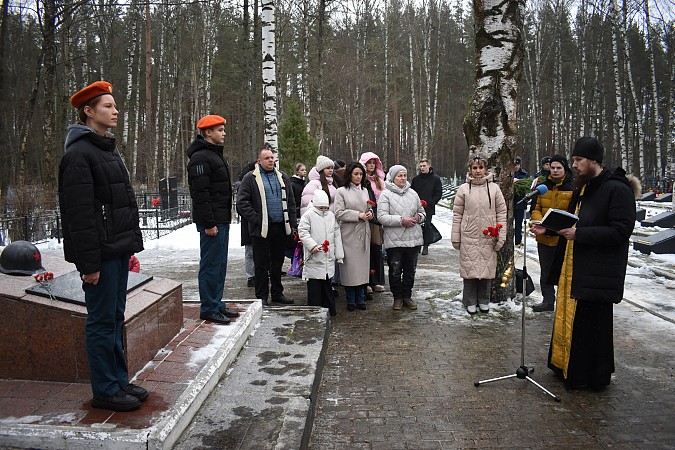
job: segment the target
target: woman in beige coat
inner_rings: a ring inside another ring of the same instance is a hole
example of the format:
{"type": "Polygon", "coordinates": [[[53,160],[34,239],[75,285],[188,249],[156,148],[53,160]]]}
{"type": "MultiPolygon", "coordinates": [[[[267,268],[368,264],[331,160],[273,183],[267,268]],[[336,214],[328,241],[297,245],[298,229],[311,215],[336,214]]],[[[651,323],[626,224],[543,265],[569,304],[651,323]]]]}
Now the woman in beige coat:
{"type": "Polygon", "coordinates": [[[506,235],[507,207],[502,193],[498,185],[494,183],[492,174],[487,172],[487,158],[477,155],[469,161],[469,172],[466,177],[466,183],[459,187],[454,201],[452,234],[451,239],[453,247],[460,251],[460,276],[464,279],[463,302],[469,314],[476,314],[477,306],[483,314],[489,312],[489,305],[491,281],[495,278],[497,266],[497,253],[504,244],[506,235]],[[498,228],[498,237],[493,237],[484,233],[490,227],[498,228]]]}
{"type": "Polygon", "coordinates": [[[340,229],[344,251],[344,262],[340,266],[340,282],[345,288],[348,310],[353,311],[357,307],[365,311],[365,288],[369,280],[370,248],[371,234],[369,220],[373,218],[373,213],[368,204],[369,194],[363,183],[365,169],[360,163],[352,162],[346,166],[344,186],[339,188],[336,194],[334,210],[336,218],[340,223],[340,229]]]}

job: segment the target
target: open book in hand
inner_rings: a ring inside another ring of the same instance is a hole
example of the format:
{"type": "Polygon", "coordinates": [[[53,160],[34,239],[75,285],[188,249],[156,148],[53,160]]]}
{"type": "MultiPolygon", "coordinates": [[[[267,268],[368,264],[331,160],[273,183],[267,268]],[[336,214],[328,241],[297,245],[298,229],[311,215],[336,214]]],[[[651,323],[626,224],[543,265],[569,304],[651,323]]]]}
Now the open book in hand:
{"type": "Polygon", "coordinates": [[[533,221],[533,223],[541,226],[550,230],[557,231],[574,226],[578,220],[578,216],[563,210],[551,208],[546,212],[541,221],[533,221]]]}

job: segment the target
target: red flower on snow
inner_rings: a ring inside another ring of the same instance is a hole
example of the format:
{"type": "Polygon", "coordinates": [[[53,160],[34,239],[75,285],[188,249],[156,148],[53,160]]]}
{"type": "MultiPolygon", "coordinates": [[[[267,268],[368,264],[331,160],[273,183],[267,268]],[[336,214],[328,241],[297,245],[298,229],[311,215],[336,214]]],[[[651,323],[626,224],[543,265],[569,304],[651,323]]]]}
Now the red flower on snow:
{"type": "Polygon", "coordinates": [[[425,210],[427,207],[427,202],[424,200],[420,200],[422,206],[425,210]]]}
{"type": "Polygon", "coordinates": [[[325,240],[321,245],[322,250],[326,253],[328,252],[330,243],[329,242],[328,240],[325,240]]]}

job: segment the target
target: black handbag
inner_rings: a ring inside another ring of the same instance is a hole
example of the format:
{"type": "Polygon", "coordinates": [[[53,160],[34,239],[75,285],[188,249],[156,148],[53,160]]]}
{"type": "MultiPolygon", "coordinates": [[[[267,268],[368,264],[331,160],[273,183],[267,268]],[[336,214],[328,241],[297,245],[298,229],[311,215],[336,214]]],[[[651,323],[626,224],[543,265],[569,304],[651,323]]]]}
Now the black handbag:
{"type": "MultiPolygon", "coordinates": [[[[523,289],[523,269],[515,269],[516,283],[516,293],[522,293],[523,289]]],[[[525,295],[530,295],[535,289],[533,281],[530,275],[528,273],[527,278],[527,288],[526,286],[527,294],[525,295]]]]}
{"type": "Polygon", "coordinates": [[[423,225],[423,233],[424,245],[427,246],[431,244],[435,243],[441,240],[442,236],[435,226],[434,227],[433,223],[427,225],[423,225]]]}

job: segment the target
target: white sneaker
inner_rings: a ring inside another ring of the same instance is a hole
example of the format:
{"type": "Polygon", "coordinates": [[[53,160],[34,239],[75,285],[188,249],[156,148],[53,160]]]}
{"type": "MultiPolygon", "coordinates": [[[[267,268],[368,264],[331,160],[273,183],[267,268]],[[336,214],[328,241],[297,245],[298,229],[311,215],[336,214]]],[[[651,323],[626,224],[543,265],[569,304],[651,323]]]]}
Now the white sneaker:
{"type": "Polygon", "coordinates": [[[376,285],[372,288],[374,292],[384,292],[385,290],[384,286],[380,285],[376,285]]]}
{"type": "Polygon", "coordinates": [[[371,286],[367,286],[366,289],[366,293],[370,294],[371,292],[372,294],[373,290],[371,286]]]}
{"type": "Polygon", "coordinates": [[[477,313],[477,309],[476,305],[470,305],[466,307],[468,313],[472,315],[477,313]]]}

